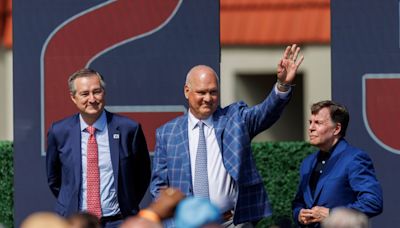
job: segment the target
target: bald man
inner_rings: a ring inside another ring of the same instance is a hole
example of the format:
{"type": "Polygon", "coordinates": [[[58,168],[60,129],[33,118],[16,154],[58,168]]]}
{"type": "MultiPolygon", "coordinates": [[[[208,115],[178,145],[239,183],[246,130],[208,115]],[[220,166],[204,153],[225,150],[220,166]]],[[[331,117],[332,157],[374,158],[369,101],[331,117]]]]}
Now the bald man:
{"type": "Polygon", "coordinates": [[[270,215],[271,211],[266,192],[261,177],[256,169],[251,149],[251,139],[269,127],[278,120],[291,95],[292,89],[292,83],[295,78],[297,70],[303,60],[303,55],[298,59],[300,48],[295,45],[287,47],[277,67],[277,82],[270,94],[262,103],[250,108],[243,102],[234,103],[224,108],[219,107],[219,83],[218,76],[212,68],[202,65],[193,67],[188,73],[184,87],[184,93],[189,105],[189,112],[169,122],[157,129],[155,154],[153,162],[153,172],[151,184],[151,192],[154,198],[158,196],[160,189],[171,187],[177,188],[187,195],[207,198],[221,210],[224,220],[223,227],[250,227],[262,218],[270,215]]]}

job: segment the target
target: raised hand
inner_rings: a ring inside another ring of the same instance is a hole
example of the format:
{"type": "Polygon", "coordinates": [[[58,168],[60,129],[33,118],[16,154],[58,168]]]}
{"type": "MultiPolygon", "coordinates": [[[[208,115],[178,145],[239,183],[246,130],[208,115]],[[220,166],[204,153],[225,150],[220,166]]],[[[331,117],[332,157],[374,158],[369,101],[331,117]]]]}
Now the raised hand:
{"type": "Polygon", "coordinates": [[[284,53],[282,58],[279,62],[277,68],[277,78],[280,83],[287,85],[291,85],[296,76],[296,73],[304,58],[304,56],[301,56],[299,60],[298,58],[300,50],[300,48],[296,44],[291,45],[293,46],[287,46],[284,53]]]}

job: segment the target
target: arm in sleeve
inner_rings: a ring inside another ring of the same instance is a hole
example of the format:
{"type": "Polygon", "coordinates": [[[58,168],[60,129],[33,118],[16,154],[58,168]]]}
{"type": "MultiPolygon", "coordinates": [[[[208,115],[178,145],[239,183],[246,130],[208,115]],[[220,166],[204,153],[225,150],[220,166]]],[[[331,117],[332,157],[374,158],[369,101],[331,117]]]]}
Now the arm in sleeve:
{"type": "Polygon", "coordinates": [[[376,177],[372,161],[366,153],[358,153],[354,158],[352,164],[349,168],[349,179],[350,185],[356,195],[357,199],[356,201],[346,206],[348,207],[357,210],[364,213],[369,217],[375,216],[381,213],[383,209],[383,205],[382,190],[380,185],[376,177]]]}
{"type": "Polygon", "coordinates": [[[133,151],[136,151],[135,165],[136,169],[135,171],[136,177],[137,178],[135,183],[139,184],[137,189],[139,199],[142,199],[146,192],[149,185],[151,172],[150,163],[150,159],[146,141],[140,123],[136,131],[135,136],[133,140],[133,151]]]}
{"type": "Polygon", "coordinates": [[[271,126],[278,120],[282,113],[286,105],[289,101],[292,94],[292,89],[287,94],[279,95],[275,88],[274,88],[263,102],[250,108],[246,107],[241,109],[241,114],[242,118],[245,122],[249,132],[250,137],[252,138],[261,132],[267,129],[271,126]]]}
{"type": "Polygon", "coordinates": [[[167,172],[168,174],[167,165],[167,152],[165,148],[165,143],[164,145],[162,134],[160,129],[157,129],[156,134],[156,143],[154,155],[153,160],[153,169],[150,187],[150,191],[154,199],[158,197],[161,188],[162,189],[168,187],[168,181],[167,172]]]}
{"type": "Polygon", "coordinates": [[[55,135],[53,131],[53,126],[51,126],[48,132],[47,142],[46,161],[46,165],[47,179],[49,187],[55,197],[57,198],[60,190],[61,182],[61,162],[59,156],[59,152],[57,149],[57,141],[55,137],[55,135]]]}

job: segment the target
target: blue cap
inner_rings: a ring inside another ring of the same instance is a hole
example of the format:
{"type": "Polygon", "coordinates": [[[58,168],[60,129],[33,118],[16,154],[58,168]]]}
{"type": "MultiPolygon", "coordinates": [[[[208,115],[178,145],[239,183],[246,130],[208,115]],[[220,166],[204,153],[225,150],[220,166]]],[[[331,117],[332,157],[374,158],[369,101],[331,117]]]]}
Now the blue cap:
{"type": "Polygon", "coordinates": [[[196,228],[201,227],[208,224],[215,223],[221,223],[221,213],[219,209],[209,201],[209,199],[193,197],[188,197],[179,203],[175,215],[175,222],[176,228],[196,228]]]}

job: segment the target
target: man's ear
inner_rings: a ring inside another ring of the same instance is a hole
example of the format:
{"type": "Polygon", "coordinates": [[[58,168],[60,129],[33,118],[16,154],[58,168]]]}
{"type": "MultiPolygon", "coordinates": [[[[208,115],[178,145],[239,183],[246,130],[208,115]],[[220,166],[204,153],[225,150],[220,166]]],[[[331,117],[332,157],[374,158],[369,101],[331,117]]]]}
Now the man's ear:
{"type": "Polygon", "coordinates": [[[336,124],[334,131],[334,135],[339,135],[341,131],[341,126],[342,128],[341,123],[336,123],[335,126],[336,124]]]}
{"type": "Polygon", "coordinates": [[[190,89],[186,84],[184,87],[184,94],[186,99],[188,99],[188,94],[190,90],[190,89]]]}
{"type": "Polygon", "coordinates": [[[71,91],[70,93],[70,97],[72,101],[76,104],[77,102],[75,96],[71,91]]]}

